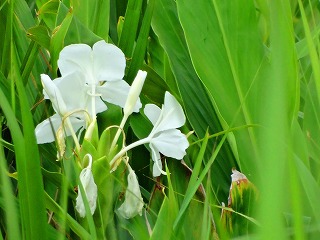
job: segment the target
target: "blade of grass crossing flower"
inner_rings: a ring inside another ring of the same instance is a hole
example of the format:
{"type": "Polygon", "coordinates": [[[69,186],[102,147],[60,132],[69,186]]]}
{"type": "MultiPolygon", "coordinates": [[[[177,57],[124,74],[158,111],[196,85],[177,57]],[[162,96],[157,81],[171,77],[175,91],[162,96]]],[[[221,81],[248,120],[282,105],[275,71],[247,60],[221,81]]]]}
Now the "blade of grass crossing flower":
{"type": "Polygon", "coordinates": [[[21,109],[23,133],[25,141],[21,142],[24,146],[24,152],[23,150],[24,157],[21,159],[17,159],[18,170],[19,178],[18,182],[19,186],[19,195],[20,205],[26,205],[23,207],[27,207],[26,211],[22,211],[23,218],[26,222],[25,223],[28,227],[26,231],[27,236],[33,239],[40,239],[46,238],[46,231],[47,227],[46,218],[46,211],[44,201],[42,175],[41,176],[40,160],[34,132],[34,128],[32,116],[30,112],[30,109],[20,73],[16,56],[15,44],[12,41],[11,48],[11,60],[12,72],[11,76],[16,83],[20,102],[21,109]]]}
{"type": "Polygon", "coordinates": [[[196,182],[200,173],[202,162],[204,157],[205,151],[206,150],[209,138],[209,136],[208,131],[205,136],[201,145],[201,147],[195,162],[195,164],[192,171],[192,176],[191,174],[190,180],[188,185],[188,189],[192,187],[196,182]]]}
{"type": "MultiPolygon", "coordinates": [[[[82,195],[84,206],[85,206],[86,214],[86,218],[88,222],[89,229],[91,234],[91,238],[94,239],[98,239],[97,236],[95,225],[93,219],[93,215],[92,217],[88,201],[86,194],[84,194],[82,195]]],[[[84,189],[81,182],[79,180],[79,185],[78,185],[80,189],[79,190],[83,193],[85,193],[84,189]]]]}
{"type": "Polygon", "coordinates": [[[137,32],[140,17],[142,5],[143,0],[129,0],[127,6],[123,28],[121,34],[118,45],[121,50],[122,48],[122,50],[127,58],[131,58],[133,50],[137,32]]]}
{"type": "Polygon", "coordinates": [[[153,240],[162,239],[170,239],[174,236],[176,236],[172,227],[174,220],[177,215],[178,211],[178,202],[177,202],[171,181],[170,176],[167,165],[166,164],[166,168],[168,184],[169,193],[167,197],[166,195],[163,201],[158,215],[157,220],[153,229],[152,234],[150,240],[155,239],[153,240]],[[162,230],[167,229],[165,232],[162,230]]]}
{"type": "Polygon", "coordinates": [[[130,63],[130,67],[127,76],[127,80],[130,86],[132,82],[138,71],[141,67],[144,60],[145,55],[148,43],[149,31],[155,3],[155,0],[151,0],[149,1],[148,2],[147,7],[145,12],[137,41],[132,58],[132,60],[130,63]]]}
{"type": "Polygon", "coordinates": [[[182,217],[192,198],[196,192],[198,188],[202,182],[204,178],[207,174],[212,165],[216,158],[222,146],[226,139],[227,135],[228,134],[225,134],[220,141],[215,150],[212,156],[207,163],[205,167],[201,173],[199,177],[196,181],[194,185],[190,186],[186,192],[184,200],[181,206],[177,217],[175,220],[173,227],[173,229],[176,229],[178,226],[182,217]]]}
{"type": "Polygon", "coordinates": [[[206,185],[205,190],[206,192],[204,206],[203,217],[202,221],[201,238],[199,239],[208,239],[206,240],[213,239],[219,239],[219,238],[216,232],[216,225],[212,226],[213,217],[212,212],[210,205],[211,201],[211,194],[210,194],[212,186],[211,185],[211,178],[210,173],[211,175],[211,170],[209,170],[207,177],[206,185]]]}
{"type": "MultiPolygon", "coordinates": [[[[17,209],[16,200],[13,194],[13,190],[9,178],[7,174],[7,170],[3,148],[3,146],[1,140],[3,140],[1,136],[0,137],[0,177],[1,193],[1,197],[2,197],[4,201],[4,205],[6,206],[5,211],[5,218],[6,220],[5,227],[7,231],[8,240],[21,239],[20,225],[19,218],[19,210],[17,209]]],[[[2,132],[2,128],[0,124],[0,132],[2,132]]],[[[1,238],[3,234],[0,234],[1,238]]]]}

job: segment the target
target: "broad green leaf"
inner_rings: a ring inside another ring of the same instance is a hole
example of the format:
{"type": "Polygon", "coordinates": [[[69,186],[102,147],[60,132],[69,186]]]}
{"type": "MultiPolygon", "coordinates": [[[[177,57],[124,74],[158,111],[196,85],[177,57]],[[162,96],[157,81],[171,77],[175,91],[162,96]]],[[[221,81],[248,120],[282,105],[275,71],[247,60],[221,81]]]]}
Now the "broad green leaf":
{"type": "MultiPolygon", "coordinates": [[[[177,4],[179,16],[182,25],[193,64],[198,75],[205,86],[211,98],[211,104],[215,109],[218,114],[220,122],[223,128],[252,124],[257,122],[257,118],[256,113],[259,108],[256,104],[258,95],[256,88],[257,76],[260,70],[263,59],[263,47],[260,42],[256,19],[256,12],[252,1],[238,1],[234,2],[226,1],[205,1],[201,4],[194,5],[188,0],[178,0],[177,4]]],[[[255,172],[254,165],[256,150],[255,141],[255,134],[253,129],[247,130],[235,133],[235,141],[229,141],[235,155],[239,154],[240,166],[243,171],[255,172]]]]}
{"type": "MultiPolygon", "coordinates": [[[[222,128],[207,90],[200,80],[193,66],[192,60],[189,55],[188,48],[185,38],[182,26],[180,24],[177,13],[176,5],[174,1],[162,0],[156,2],[152,26],[169,58],[169,62],[176,80],[179,92],[174,94],[180,95],[184,106],[187,118],[199,138],[204,137],[206,131],[209,127],[209,134],[221,131],[222,128]]],[[[235,166],[233,155],[228,145],[224,145],[217,160],[214,164],[213,171],[213,175],[220,181],[213,181],[214,188],[220,188],[222,194],[227,195],[228,184],[222,180],[228,178],[228,170],[235,166]]],[[[214,81],[211,74],[206,72],[206,75],[210,81],[214,81]]],[[[195,26],[193,21],[194,15],[188,19],[193,22],[186,24],[195,26]]],[[[205,61],[205,57],[201,57],[195,62],[205,61]]],[[[194,37],[198,38],[199,34],[195,32],[194,37]]],[[[212,149],[205,158],[208,159],[212,149]]],[[[212,69],[212,66],[205,66],[209,69],[212,69]]],[[[200,19],[201,15],[194,18],[200,19]]],[[[193,3],[189,7],[193,8],[193,3]]],[[[213,140],[209,143],[213,145],[213,140]]],[[[197,6],[204,4],[197,4],[197,6]]]]}
{"type": "Polygon", "coordinates": [[[98,36],[105,40],[109,39],[108,38],[109,28],[110,5],[110,0],[85,0],[81,1],[73,1],[72,4],[74,15],[76,19],[80,22],[88,29],[98,36]]]}

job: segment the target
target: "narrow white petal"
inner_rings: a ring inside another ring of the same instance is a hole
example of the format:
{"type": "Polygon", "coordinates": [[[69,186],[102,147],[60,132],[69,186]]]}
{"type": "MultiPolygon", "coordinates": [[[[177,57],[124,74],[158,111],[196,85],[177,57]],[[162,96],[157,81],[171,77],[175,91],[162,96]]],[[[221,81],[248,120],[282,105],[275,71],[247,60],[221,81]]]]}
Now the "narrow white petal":
{"type": "Polygon", "coordinates": [[[161,113],[161,109],[157,106],[153,104],[146,104],[144,110],[144,112],[145,114],[152,123],[154,125],[155,125],[161,113]]]}
{"type": "Polygon", "coordinates": [[[176,129],[170,129],[172,130],[167,130],[162,132],[154,137],[151,141],[151,142],[160,152],[166,156],[174,158],[179,160],[183,158],[185,156],[187,147],[189,146],[186,136],[176,129]]]}
{"type": "Polygon", "coordinates": [[[156,177],[161,175],[162,174],[166,175],[166,171],[165,173],[162,169],[162,164],[159,151],[158,150],[156,146],[152,143],[149,144],[149,145],[151,149],[151,154],[153,162],[154,160],[153,171],[153,176],[156,177]]]}
{"type": "Polygon", "coordinates": [[[162,108],[162,112],[161,117],[162,117],[159,123],[154,131],[158,132],[170,129],[178,128],[182,126],[185,122],[185,116],[183,110],[181,106],[175,98],[168,92],[166,92],[165,95],[164,104],[162,108]]]}
{"type": "Polygon", "coordinates": [[[56,114],[51,117],[45,120],[37,125],[35,129],[35,133],[38,145],[39,144],[40,144],[52,142],[55,140],[55,136],[54,138],[55,133],[61,125],[61,117],[57,114],[56,114]]]}
{"type": "Polygon", "coordinates": [[[118,210],[121,216],[122,216],[127,219],[135,217],[137,214],[142,215],[143,203],[143,199],[141,195],[139,184],[136,175],[129,165],[128,167],[129,171],[129,173],[127,178],[128,184],[127,189],[125,195],[125,200],[118,210]]]}
{"type": "Polygon", "coordinates": [[[78,71],[82,72],[84,75],[91,74],[92,74],[93,70],[92,50],[91,47],[85,44],[71,44],[71,45],[64,47],[60,53],[58,61],[58,66],[62,75],[62,76],[67,75],[73,72],[78,71]]]}
{"type": "Polygon", "coordinates": [[[67,109],[66,104],[65,104],[59,89],[50,78],[48,75],[42,74],[41,75],[41,79],[43,86],[45,92],[51,101],[56,112],[60,114],[60,115],[64,115],[67,111],[67,109]]]}
{"type": "Polygon", "coordinates": [[[94,72],[94,76],[96,77],[98,81],[113,81],[122,80],[124,74],[126,62],[125,57],[123,53],[119,48],[112,44],[108,44],[103,40],[99,41],[93,45],[94,72]]]}

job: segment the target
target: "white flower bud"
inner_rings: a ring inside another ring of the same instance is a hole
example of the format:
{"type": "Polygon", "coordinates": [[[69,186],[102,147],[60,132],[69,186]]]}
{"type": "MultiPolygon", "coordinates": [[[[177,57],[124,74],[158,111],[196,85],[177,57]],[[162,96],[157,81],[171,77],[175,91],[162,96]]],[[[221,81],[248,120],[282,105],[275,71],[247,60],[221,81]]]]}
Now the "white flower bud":
{"type": "Polygon", "coordinates": [[[143,201],[143,197],[142,199],[138,181],[136,175],[129,165],[128,164],[129,173],[127,178],[128,182],[127,190],[126,191],[125,196],[125,200],[118,210],[121,216],[127,219],[135,217],[137,214],[142,215],[143,201]]]}
{"type": "MultiPolygon", "coordinates": [[[[80,180],[84,190],[89,206],[92,216],[96,208],[97,194],[97,185],[95,184],[93,176],[91,171],[92,163],[92,156],[89,154],[85,155],[89,157],[89,162],[88,166],[81,171],[80,176],[80,180]]],[[[81,217],[85,217],[86,213],[84,203],[82,197],[82,193],[80,187],[78,187],[78,195],[76,199],[76,209],[81,217]]]]}
{"type": "Polygon", "coordinates": [[[127,116],[131,115],[138,100],[145,80],[147,75],[147,72],[139,70],[133,82],[128,95],[124,108],[124,115],[127,116]]]}

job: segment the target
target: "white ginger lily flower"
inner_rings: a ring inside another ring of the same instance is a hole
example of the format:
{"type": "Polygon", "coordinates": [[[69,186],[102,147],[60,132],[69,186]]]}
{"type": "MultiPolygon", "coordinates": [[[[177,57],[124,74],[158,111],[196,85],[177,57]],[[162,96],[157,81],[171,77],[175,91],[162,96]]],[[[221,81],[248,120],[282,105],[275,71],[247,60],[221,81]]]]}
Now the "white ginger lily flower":
{"type": "Polygon", "coordinates": [[[141,217],[144,203],[143,204],[143,199],[141,196],[140,188],[139,185],[136,174],[135,173],[131,168],[129,164],[128,165],[129,173],[127,178],[128,184],[127,189],[125,193],[125,200],[118,210],[121,216],[127,219],[135,217],[138,213],[141,217]]]}
{"type": "Polygon", "coordinates": [[[48,75],[42,74],[41,79],[44,89],[43,91],[45,99],[50,99],[53,105],[53,107],[56,113],[52,116],[37,125],[35,132],[38,144],[53,142],[58,131],[63,131],[67,137],[68,136],[73,134],[81,128],[86,126],[85,115],[84,111],[86,102],[87,100],[86,91],[83,86],[80,74],[75,72],[54,80],[53,82],[48,75]]]}
{"type": "Polygon", "coordinates": [[[182,126],[185,122],[185,117],[182,108],[176,99],[168,92],[166,92],[164,102],[162,109],[153,104],[146,104],[144,111],[146,116],[147,116],[154,126],[149,136],[136,142],[135,142],[124,148],[118,153],[114,157],[110,162],[110,166],[113,166],[124,153],[133,148],[140,145],[149,143],[151,150],[152,158],[154,162],[153,171],[153,177],[159,176],[162,174],[167,175],[162,169],[162,165],[160,157],[160,151],[163,155],[180,160],[186,155],[186,149],[189,145],[187,138],[180,130],[176,129],[182,126]]]}
{"type": "Polygon", "coordinates": [[[151,138],[149,146],[150,146],[152,153],[152,158],[154,162],[153,171],[153,176],[160,176],[162,172],[162,174],[166,174],[162,169],[162,165],[160,157],[160,152],[164,155],[173,158],[178,159],[182,159],[186,153],[186,149],[189,145],[189,144],[185,135],[180,132],[182,131],[175,129],[182,126],[185,122],[185,116],[182,108],[176,99],[168,92],[166,92],[165,95],[164,103],[161,110],[157,105],[151,104],[146,104],[144,111],[145,115],[147,116],[154,126],[148,138],[151,138]]]}
{"type": "MultiPolygon", "coordinates": [[[[96,208],[97,196],[97,186],[94,181],[93,175],[91,170],[92,166],[92,156],[89,154],[84,155],[89,157],[89,162],[88,166],[81,171],[80,176],[80,180],[84,190],[84,194],[85,194],[88,201],[89,206],[91,214],[92,216],[94,213],[96,208]]],[[[76,207],[75,207],[81,217],[85,217],[86,213],[84,204],[83,199],[82,192],[79,186],[78,187],[78,195],[76,199],[76,207]]]]}
{"type": "MultiPolygon", "coordinates": [[[[81,72],[85,77],[84,81],[87,86],[87,91],[90,96],[96,100],[92,102],[92,117],[97,113],[105,111],[107,107],[100,98],[100,97],[105,101],[124,107],[130,87],[123,79],[126,62],[123,52],[117,47],[115,45],[109,44],[103,40],[95,43],[92,48],[85,44],[73,44],[65,47],[61,52],[59,57],[58,64],[62,76],[67,75],[73,72],[81,72]]],[[[142,105],[139,99],[135,106],[134,111],[138,112],[142,105]]]]}

